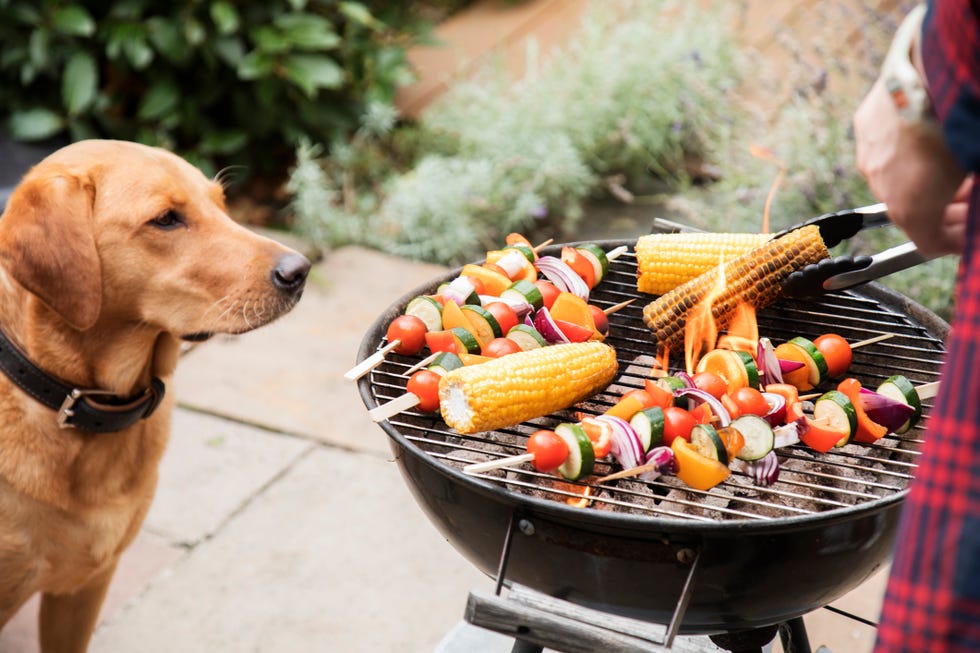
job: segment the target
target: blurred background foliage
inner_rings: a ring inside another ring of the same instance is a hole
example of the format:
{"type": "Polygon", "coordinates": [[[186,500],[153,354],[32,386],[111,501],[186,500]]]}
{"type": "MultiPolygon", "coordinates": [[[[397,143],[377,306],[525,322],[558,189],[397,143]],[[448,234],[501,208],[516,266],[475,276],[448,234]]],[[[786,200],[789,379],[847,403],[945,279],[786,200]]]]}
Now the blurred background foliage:
{"type": "MultiPolygon", "coordinates": [[[[394,106],[395,91],[414,77],[405,53],[416,44],[436,44],[432,28],[471,0],[396,2],[381,0],[156,1],[152,0],[0,0],[0,128],[15,139],[35,141],[109,137],[160,145],[184,155],[210,174],[231,165],[248,184],[231,185],[231,194],[268,208],[260,220],[294,228],[323,248],[360,244],[411,258],[451,264],[478,259],[513,229],[542,240],[600,236],[625,214],[635,235],[647,231],[654,215],[717,231],[760,231],[767,204],[771,231],[823,213],[874,202],[854,164],[851,115],[876,74],[890,37],[915,0],[813,0],[767,5],[749,0],[603,0],[594,2],[582,26],[559,51],[543,56],[532,41],[527,43],[527,75],[516,80],[495,64],[455,85],[416,120],[406,120],[394,106]],[[744,36],[752,31],[765,37],[749,45],[744,36]]],[[[949,257],[888,277],[885,282],[949,319],[956,259],[949,257]]],[[[834,254],[873,252],[904,240],[896,229],[882,229],[853,240],[834,254]]]]}
{"type": "Polygon", "coordinates": [[[261,2],[125,0],[66,2],[58,0],[0,0],[0,119],[10,136],[19,140],[117,138],[157,145],[179,152],[209,172],[232,162],[256,174],[282,174],[294,157],[294,147],[305,137],[320,139],[342,138],[356,130],[366,107],[391,105],[397,85],[409,82],[412,73],[405,60],[405,49],[428,38],[432,22],[465,2],[438,0],[418,4],[372,0],[265,0],[261,2]]]}

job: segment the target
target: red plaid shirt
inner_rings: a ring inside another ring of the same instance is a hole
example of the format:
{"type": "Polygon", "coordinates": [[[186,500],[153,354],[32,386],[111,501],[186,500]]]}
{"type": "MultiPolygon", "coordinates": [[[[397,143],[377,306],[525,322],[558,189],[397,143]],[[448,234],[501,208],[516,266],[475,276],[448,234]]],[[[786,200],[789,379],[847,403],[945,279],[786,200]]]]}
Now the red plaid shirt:
{"type": "MultiPolygon", "coordinates": [[[[918,469],[904,505],[889,582],[883,606],[875,653],[910,651],[922,653],[980,652],[980,183],[972,194],[967,240],[958,277],[955,321],[948,343],[941,393],[932,409],[918,469]]],[[[921,33],[923,60],[935,109],[951,152],[967,171],[980,171],[980,6],[969,0],[933,0],[921,33]]]]}

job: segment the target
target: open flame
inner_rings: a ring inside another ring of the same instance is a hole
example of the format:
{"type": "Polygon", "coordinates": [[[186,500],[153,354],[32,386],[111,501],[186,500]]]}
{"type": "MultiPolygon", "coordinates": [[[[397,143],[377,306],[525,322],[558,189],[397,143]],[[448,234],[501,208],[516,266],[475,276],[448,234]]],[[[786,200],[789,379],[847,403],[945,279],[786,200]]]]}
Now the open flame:
{"type": "Polygon", "coordinates": [[[720,261],[716,269],[717,273],[715,282],[710,289],[695,306],[688,311],[685,328],[685,367],[688,374],[694,374],[697,361],[702,354],[714,348],[718,337],[718,326],[712,312],[714,302],[724,291],[726,282],[724,261],[720,261]]]}

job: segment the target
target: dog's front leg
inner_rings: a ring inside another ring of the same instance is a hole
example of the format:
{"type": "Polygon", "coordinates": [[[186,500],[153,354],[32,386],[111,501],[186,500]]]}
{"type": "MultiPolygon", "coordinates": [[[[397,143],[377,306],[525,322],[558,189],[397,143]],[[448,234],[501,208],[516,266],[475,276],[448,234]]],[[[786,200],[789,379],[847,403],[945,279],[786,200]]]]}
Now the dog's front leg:
{"type": "Polygon", "coordinates": [[[40,612],[40,637],[42,653],[84,653],[94,630],[98,616],[116,566],[114,562],[110,567],[94,576],[88,584],[72,594],[57,595],[45,593],[42,597],[40,612]]]}

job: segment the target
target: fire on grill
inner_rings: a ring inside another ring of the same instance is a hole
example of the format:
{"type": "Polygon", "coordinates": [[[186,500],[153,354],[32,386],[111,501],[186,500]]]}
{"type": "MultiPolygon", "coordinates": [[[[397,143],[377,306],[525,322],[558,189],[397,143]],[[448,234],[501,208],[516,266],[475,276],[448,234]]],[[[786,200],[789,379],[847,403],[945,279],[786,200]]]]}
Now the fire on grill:
{"type": "MultiPolygon", "coordinates": [[[[637,260],[630,252],[616,259],[588,301],[607,308],[631,299],[641,300],[610,315],[608,343],[616,350],[619,371],[607,388],[575,406],[512,426],[462,436],[446,426],[439,415],[410,409],[381,422],[407,483],[435,524],[464,555],[486,573],[579,603],[664,623],[674,614],[680,596],[687,595],[683,632],[717,632],[777,623],[823,605],[862,582],[882,565],[890,550],[899,507],[915,466],[924,420],[901,436],[891,433],[869,444],[852,443],[820,454],[800,443],[781,448],[778,481],[762,487],[745,471],[734,466],[730,478],[708,491],[696,490],[667,473],[649,481],[639,477],[602,480],[619,469],[604,459],[596,462],[593,475],[571,483],[526,464],[472,476],[461,471],[471,463],[523,454],[531,433],[604,413],[629,391],[643,388],[660,362],[651,332],[643,320],[643,305],[653,297],[636,292],[637,260]]],[[[836,332],[852,343],[886,334],[890,337],[856,350],[848,374],[869,389],[899,373],[917,387],[937,380],[947,324],[912,302],[874,284],[808,299],[783,299],[756,314],[758,333],[778,343],[836,332]]],[[[406,373],[417,360],[391,353],[359,385],[366,406],[373,409],[405,393],[406,373]]],[[[431,293],[455,273],[409,293],[378,320],[364,340],[359,358],[364,360],[384,345],[385,328],[416,295],[431,293]]],[[[671,360],[667,373],[688,371],[685,362],[671,360]]],[[[599,243],[608,250],[622,243],[599,243]]]]}

